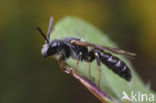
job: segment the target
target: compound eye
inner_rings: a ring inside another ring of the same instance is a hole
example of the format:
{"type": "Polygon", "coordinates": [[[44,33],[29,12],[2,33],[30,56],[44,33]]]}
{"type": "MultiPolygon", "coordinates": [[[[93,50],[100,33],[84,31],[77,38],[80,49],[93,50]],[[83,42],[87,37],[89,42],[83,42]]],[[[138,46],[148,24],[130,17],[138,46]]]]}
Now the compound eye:
{"type": "Polygon", "coordinates": [[[57,42],[52,42],[54,43],[51,43],[49,48],[47,50],[47,56],[51,56],[56,54],[57,52],[57,48],[58,46],[57,42]]]}
{"type": "Polygon", "coordinates": [[[55,42],[51,44],[51,48],[57,47],[58,43],[56,42],[55,42]]]}

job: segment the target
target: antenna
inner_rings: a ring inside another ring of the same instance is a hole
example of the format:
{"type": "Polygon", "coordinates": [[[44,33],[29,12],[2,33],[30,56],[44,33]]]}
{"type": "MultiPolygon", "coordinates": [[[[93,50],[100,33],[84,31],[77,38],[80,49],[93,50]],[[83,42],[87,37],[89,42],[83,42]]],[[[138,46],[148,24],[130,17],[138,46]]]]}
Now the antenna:
{"type": "Polygon", "coordinates": [[[35,29],[37,29],[41,34],[46,41],[48,45],[49,43],[49,39],[48,39],[40,28],[36,26],[35,29]]]}
{"type": "Polygon", "coordinates": [[[52,27],[53,21],[53,17],[50,17],[50,19],[49,26],[47,34],[47,39],[50,40],[50,34],[52,27]]]}

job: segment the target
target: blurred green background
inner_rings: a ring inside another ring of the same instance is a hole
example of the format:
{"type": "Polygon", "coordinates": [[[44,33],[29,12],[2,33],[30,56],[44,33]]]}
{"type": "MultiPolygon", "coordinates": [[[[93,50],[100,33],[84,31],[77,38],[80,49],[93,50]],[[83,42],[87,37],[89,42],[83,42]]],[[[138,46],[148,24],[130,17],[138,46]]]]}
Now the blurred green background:
{"type": "Polygon", "coordinates": [[[54,103],[52,102],[61,103],[99,103],[99,100],[90,93],[78,82],[70,76],[62,73],[59,68],[56,60],[52,59],[54,58],[45,59],[40,55],[40,51],[44,42],[44,41],[39,33],[32,28],[36,25],[40,26],[44,32],[47,32],[50,15],[55,18],[54,24],[63,17],[68,16],[76,16],[81,18],[89,22],[94,25],[109,36],[120,48],[129,51],[137,53],[136,59],[132,60],[133,65],[135,66],[136,70],[146,84],[151,82],[151,89],[156,90],[155,74],[156,72],[156,15],[156,0],[43,0],[1,0],[0,3],[0,48],[1,46],[0,55],[0,103],[54,103]]]}

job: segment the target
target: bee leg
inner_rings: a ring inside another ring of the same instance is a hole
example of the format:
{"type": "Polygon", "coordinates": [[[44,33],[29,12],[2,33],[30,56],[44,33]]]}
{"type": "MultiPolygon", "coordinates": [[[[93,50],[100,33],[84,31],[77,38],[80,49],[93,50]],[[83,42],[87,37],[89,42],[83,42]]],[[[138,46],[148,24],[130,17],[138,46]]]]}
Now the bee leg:
{"type": "Polygon", "coordinates": [[[91,63],[89,63],[89,67],[88,72],[89,78],[91,78],[91,63]]]}
{"type": "Polygon", "coordinates": [[[96,53],[94,53],[97,64],[98,68],[99,75],[98,80],[98,87],[100,91],[100,87],[101,77],[101,65],[98,53],[94,52],[96,53]]]}
{"type": "Polygon", "coordinates": [[[79,62],[79,59],[77,59],[75,68],[75,72],[77,75],[77,70],[79,62]]]}
{"type": "Polygon", "coordinates": [[[60,55],[58,62],[60,68],[63,73],[64,71],[63,60],[61,56],[60,55]]]}
{"type": "Polygon", "coordinates": [[[82,53],[80,51],[78,59],[76,60],[75,73],[77,74],[78,65],[81,58],[82,53]]]}

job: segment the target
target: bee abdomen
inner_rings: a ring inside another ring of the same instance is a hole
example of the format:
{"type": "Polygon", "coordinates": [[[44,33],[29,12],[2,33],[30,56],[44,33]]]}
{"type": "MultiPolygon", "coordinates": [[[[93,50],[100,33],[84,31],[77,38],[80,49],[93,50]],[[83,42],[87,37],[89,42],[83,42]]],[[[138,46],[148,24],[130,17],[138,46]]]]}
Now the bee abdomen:
{"type": "Polygon", "coordinates": [[[126,64],[118,58],[114,56],[109,53],[103,52],[101,52],[99,56],[100,57],[100,61],[104,64],[110,69],[114,72],[128,81],[130,81],[132,77],[130,70],[126,64]]]}

